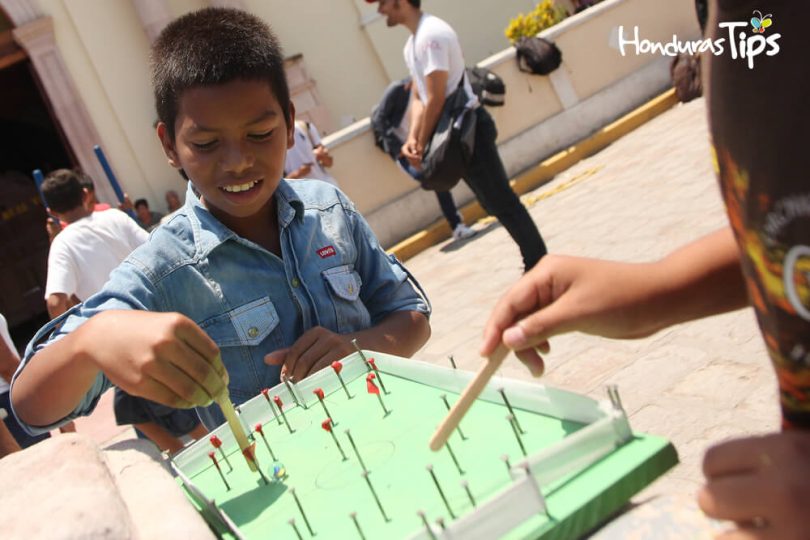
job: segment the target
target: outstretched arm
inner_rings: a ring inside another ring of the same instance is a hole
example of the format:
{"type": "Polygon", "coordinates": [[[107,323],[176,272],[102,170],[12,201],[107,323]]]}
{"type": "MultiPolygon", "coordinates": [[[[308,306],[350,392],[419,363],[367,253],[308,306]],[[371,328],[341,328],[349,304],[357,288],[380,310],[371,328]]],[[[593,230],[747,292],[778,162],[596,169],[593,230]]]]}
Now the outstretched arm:
{"type": "Polygon", "coordinates": [[[111,382],[128,393],[178,408],[206,405],[226,387],[227,376],[216,345],[193,321],[178,313],[157,313],[133,310],[116,312],[111,310],[94,316],[71,333],[53,342],[35,354],[22,369],[13,384],[11,396],[15,410],[21,420],[32,426],[48,426],[60,421],[76,409],[94,385],[100,372],[104,373],[111,382]]]}
{"type": "Polygon", "coordinates": [[[635,264],[550,255],[546,257],[503,296],[492,312],[485,328],[481,354],[488,357],[501,341],[516,354],[536,376],[542,373],[543,361],[536,348],[547,353],[549,338],[555,335],[575,331],[613,338],[637,338],[647,336],[671,325],[744,307],[748,301],[739,262],[739,252],[731,230],[726,227],[677,250],[658,262],[635,264]]]}

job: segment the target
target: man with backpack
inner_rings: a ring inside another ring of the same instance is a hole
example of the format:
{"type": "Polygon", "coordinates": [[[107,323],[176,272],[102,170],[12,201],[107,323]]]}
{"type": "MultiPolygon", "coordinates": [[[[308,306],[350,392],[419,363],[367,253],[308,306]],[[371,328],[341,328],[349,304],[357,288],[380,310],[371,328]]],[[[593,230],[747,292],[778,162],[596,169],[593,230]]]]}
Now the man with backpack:
{"type": "Polygon", "coordinates": [[[528,212],[512,189],[496,146],[497,129],[490,115],[479,103],[470,86],[470,82],[464,75],[465,63],[457,35],[447,23],[436,17],[422,12],[420,0],[365,0],[370,3],[379,2],[378,12],[386,18],[388,27],[403,25],[412,33],[405,45],[404,56],[414,83],[411,95],[409,132],[401,151],[410,164],[417,169],[421,167],[425,149],[433,134],[443,110],[446,98],[458,88],[463,87],[468,97],[467,107],[474,109],[475,127],[475,142],[464,179],[484,209],[499,220],[520,248],[525,270],[531,269],[547,252],[543,239],[528,212]]]}
{"type": "MultiPolygon", "coordinates": [[[[417,181],[421,181],[421,172],[412,166],[402,154],[401,150],[408,133],[408,127],[410,97],[412,82],[409,77],[392,83],[387,87],[379,103],[372,112],[371,119],[371,125],[375,140],[375,144],[392,158],[404,172],[417,181]]],[[[450,191],[435,191],[436,196],[443,215],[449,226],[454,240],[463,240],[474,236],[476,231],[464,224],[450,191]]]]}

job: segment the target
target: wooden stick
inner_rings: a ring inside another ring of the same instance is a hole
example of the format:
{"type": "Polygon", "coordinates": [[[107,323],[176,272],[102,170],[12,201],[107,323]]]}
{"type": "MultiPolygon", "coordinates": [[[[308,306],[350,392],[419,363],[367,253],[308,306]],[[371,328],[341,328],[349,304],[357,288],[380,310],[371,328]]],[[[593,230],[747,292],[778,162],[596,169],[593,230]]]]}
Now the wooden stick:
{"type": "Polygon", "coordinates": [[[459,425],[463,417],[481,393],[488,382],[501,365],[509,351],[502,343],[491,355],[469,383],[437,429],[430,441],[429,446],[432,451],[439,451],[445,444],[452,433],[459,425]]]}
{"type": "MultiPolygon", "coordinates": [[[[241,451],[250,448],[250,443],[235,410],[234,406],[229,397],[227,389],[214,399],[218,405],[219,405],[238,444],[241,451]]],[[[256,472],[256,462],[245,458],[251,471],[256,472]]]]}

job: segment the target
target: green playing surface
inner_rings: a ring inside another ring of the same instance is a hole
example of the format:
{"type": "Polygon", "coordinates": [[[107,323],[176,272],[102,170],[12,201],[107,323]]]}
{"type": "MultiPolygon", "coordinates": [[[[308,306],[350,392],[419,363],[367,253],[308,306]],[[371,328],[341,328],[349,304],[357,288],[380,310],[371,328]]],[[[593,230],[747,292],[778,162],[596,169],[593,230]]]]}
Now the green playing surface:
{"type": "MultiPolygon", "coordinates": [[[[389,412],[386,416],[376,396],[368,393],[364,375],[346,383],[353,398],[349,400],[340,385],[326,395],[325,403],[336,424],[332,429],[347,459],[343,459],[331,435],[320,426],[327,414],[316,400],[305,409],[297,406],[284,411],[294,434],[274,420],[267,403],[264,435],[289,476],[266,486],[258,474],[250,471],[237,447],[226,449],[232,472],[216,453],[231,489],[227,489],[212,463],[186,472],[197,487],[233,520],[245,538],[298,538],[290,518],[304,538],[312,537],[290,489],[296,492],[313,532],[320,538],[362,538],[350,516],[353,511],[365,538],[408,538],[426,529],[417,513],[422,510],[433,525],[439,517],[447,524],[473,510],[473,502],[461,483],[466,480],[473,499],[478,506],[510,487],[514,481],[501,456],[508,455],[512,465],[524,458],[504,404],[478,400],[461,424],[464,439],[456,432],[448,442],[462,471],[455,465],[447,448],[434,454],[426,443],[448,410],[440,397],[446,393],[451,404],[459,396],[436,387],[383,372],[381,376],[389,394],[380,393],[389,412]],[[362,468],[344,430],[349,429],[362,461],[370,472],[368,478],[380,500],[385,518],[362,474],[362,468]],[[425,466],[430,464],[447,499],[448,509],[425,466]]],[[[657,437],[638,436],[595,463],[542,487],[548,511],[537,514],[512,531],[510,538],[570,538],[583,534],[621,507],[631,496],[677,462],[672,446],[657,437]]],[[[528,455],[535,454],[583,428],[583,424],[515,408],[517,419],[524,432],[521,439],[528,455]]],[[[261,437],[256,434],[256,457],[268,477],[272,477],[273,462],[261,437]]],[[[223,537],[231,538],[230,533],[220,531],[223,537]]]]}

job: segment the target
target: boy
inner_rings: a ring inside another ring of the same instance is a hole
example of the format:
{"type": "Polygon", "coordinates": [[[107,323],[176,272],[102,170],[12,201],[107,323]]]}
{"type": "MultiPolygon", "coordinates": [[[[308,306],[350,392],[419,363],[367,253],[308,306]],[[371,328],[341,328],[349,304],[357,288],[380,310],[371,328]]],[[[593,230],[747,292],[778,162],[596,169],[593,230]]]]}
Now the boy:
{"type": "Polygon", "coordinates": [[[227,389],[236,405],[278,383],[281,370],[298,380],[353,351],[352,337],[364,347],[410,357],[429,338],[428,305],[407,280],[407,271],[383,252],[361,215],[338,189],[318,181],[287,182],[282,176],[286,150],[292,145],[294,113],[284,73],[282,51],[268,26],[256,17],[235,9],[209,8],[183,16],[166,27],[153,47],[153,83],[159,120],[157,131],[170,165],[183,170],[191,180],[185,204],[113,273],[104,290],[40,331],[30,345],[12,384],[12,402],[15,413],[34,433],[91,410],[100,395],[112,383],[131,393],[174,407],[195,407],[208,428],[225,421],[212,399],[227,389]]]}

